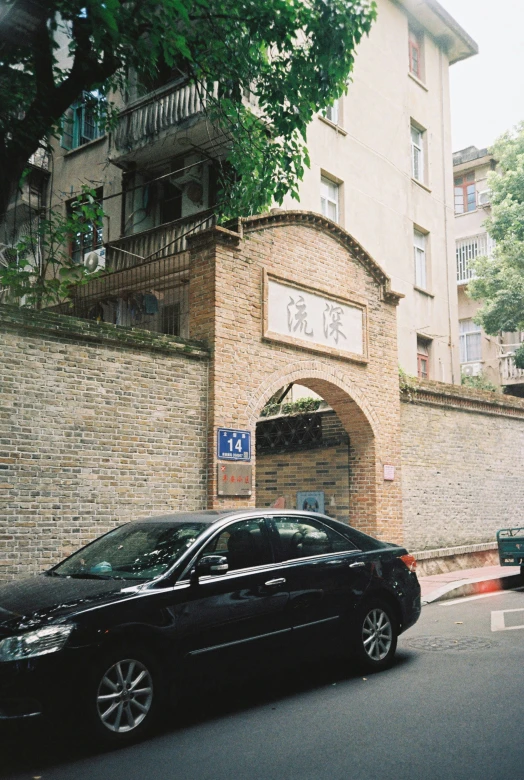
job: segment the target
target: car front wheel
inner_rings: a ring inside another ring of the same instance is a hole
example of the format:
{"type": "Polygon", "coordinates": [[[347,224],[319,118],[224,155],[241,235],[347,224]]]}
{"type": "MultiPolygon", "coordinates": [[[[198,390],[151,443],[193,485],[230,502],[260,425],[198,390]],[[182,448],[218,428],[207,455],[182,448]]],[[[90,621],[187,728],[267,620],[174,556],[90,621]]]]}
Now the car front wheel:
{"type": "Polygon", "coordinates": [[[377,599],[366,603],[359,610],[356,623],[355,653],[360,664],[368,670],[379,670],[389,667],[396,651],[398,632],[397,623],[392,608],[386,603],[377,599]]]}
{"type": "Polygon", "coordinates": [[[160,678],[155,661],[143,652],[120,650],[106,655],[96,664],[88,697],[90,719],[95,735],[107,742],[116,744],[129,742],[139,738],[151,727],[159,709],[162,699],[160,678]]]}

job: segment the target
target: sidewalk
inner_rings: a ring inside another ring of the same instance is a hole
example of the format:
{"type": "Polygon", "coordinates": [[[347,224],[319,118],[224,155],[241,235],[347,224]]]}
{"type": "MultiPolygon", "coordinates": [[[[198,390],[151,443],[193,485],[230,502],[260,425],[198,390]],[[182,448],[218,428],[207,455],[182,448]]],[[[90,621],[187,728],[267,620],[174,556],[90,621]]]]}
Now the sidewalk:
{"type": "Polygon", "coordinates": [[[459,570],[442,574],[419,577],[422,593],[422,603],[426,604],[447,599],[492,592],[518,587],[524,583],[520,576],[520,566],[501,566],[497,565],[471,569],[459,570]]]}

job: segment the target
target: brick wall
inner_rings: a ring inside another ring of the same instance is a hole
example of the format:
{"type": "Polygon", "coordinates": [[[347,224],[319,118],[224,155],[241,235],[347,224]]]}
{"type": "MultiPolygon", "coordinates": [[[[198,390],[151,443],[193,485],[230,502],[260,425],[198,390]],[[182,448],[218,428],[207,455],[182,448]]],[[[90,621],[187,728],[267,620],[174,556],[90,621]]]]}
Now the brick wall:
{"type": "Polygon", "coordinates": [[[401,409],[404,532],[405,543],[412,551],[496,541],[496,531],[500,528],[523,525],[524,487],[524,400],[432,382],[413,382],[413,389],[404,391],[401,409]]]}
{"type": "Polygon", "coordinates": [[[0,310],[0,383],[2,398],[0,423],[0,581],[40,571],[89,540],[121,522],[168,511],[205,507],[205,489],[207,353],[201,346],[141,331],[130,331],[47,313],[29,313],[2,306],[0,310]]]}
{"type": "Polygon", "coordinates": [[[217,496],[215,445],[217,427],[249,429],[254,437],[257,419],[264,404],[281,388],[294,381],[318,393],[336,413],[351,439],[350,519],[358,528],[394,540],[402,541],[401,479],[396,312],[399,297],[391,291],[389,278],[343,229],[316,214],[301,212],[283,212],[242,220],[237,232],[220,228],[190,236],[190,337],[204,341],[211,350],[208,482],[208,506],[238,507],[256,503],[254,493],[251,499],[217,496]],[[288,283],[321,293],[365,302],[368,351],[363,360],[344,359],[343,354],[321,350],[264,336],[264,274],[273,274],[288,283]],[[393,464],[396,469],[396,480],[385,482],[383,464],[393,464]]]}

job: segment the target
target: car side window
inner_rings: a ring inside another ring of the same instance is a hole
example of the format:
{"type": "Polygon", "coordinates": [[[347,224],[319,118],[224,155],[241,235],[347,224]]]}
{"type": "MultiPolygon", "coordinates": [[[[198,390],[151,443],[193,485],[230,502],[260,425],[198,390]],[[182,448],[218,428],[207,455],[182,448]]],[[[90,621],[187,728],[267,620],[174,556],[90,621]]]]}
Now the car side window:
{"type": "Polygon", "coordinates": [[[307,517],[293,516],[283,516],[281,517],[273,517],[272,521],[279,537],[281,554],[284,560],[288,560],[338,552],[351,551],[357,549],[351,541],[332,529],[313,519],[307,517]]]}
{"type": "Polygon", "coordinates": [[[264,521],[260,518],[240,521],[230,525],[215,536],[203,549],[200,557],[209,554],[220,554],[227,558],[229,571],[258,566],[272,563],[273,559],[270,541],[264,521]]]}

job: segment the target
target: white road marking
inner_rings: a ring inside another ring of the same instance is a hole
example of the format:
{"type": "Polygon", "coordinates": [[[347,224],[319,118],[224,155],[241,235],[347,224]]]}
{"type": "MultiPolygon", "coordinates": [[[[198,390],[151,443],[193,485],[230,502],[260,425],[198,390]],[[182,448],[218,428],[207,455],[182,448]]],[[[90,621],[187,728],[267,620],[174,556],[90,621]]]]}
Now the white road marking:
{"type": "Polygon", "coordinates": [[[522,612],[524,620],[524,609],[513,609],[497,611],[491,611],[491,632],[514,630],[520,629],[520,630],[524,629],[524,624],[515,626],[506,626],[504,617],[506,613],[522,612]]]}
{"type": "Polygon", "coordinates": [[[474,600],[482,599],[496,596],[507,595],[510,593],[520,591],[520,592],[524,591],[524,587],[522,587],[509,590],[504,590],[483,594],[476,595],[467,597],[463,597],[451,600],[445,600],[441,602],[438,602],[439,606],[444,607],[450,606],[474,600]]]}

